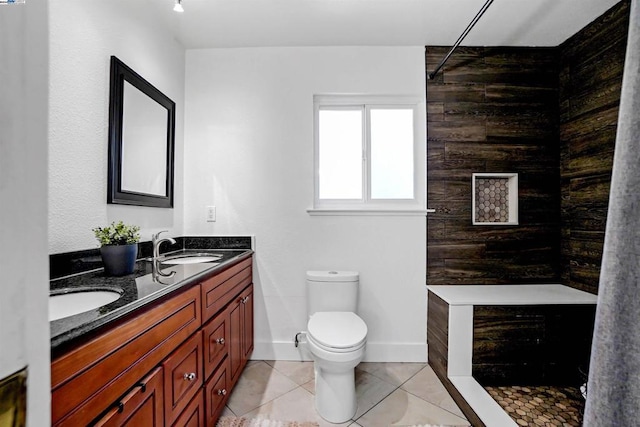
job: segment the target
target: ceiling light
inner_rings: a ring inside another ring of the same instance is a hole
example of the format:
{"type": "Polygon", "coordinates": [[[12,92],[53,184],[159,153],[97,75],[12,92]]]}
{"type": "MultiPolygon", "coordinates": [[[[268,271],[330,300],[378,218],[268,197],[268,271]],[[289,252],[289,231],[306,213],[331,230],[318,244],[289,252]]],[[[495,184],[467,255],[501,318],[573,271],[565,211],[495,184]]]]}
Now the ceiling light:
{"type": "Polygon", "coordinates": [[[175,4],[173,10],[176,12],[184,12],[184,10],[182,4],[182,0],[175,0],[175,4]]]}

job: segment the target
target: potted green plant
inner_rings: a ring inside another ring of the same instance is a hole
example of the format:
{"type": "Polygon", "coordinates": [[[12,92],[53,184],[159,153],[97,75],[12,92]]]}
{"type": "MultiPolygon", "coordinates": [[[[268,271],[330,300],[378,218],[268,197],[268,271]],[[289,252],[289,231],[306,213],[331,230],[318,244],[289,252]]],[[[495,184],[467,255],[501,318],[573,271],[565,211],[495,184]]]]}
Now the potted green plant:
{"type": "Polygon", "coordinates": [[[100,250],[105,273],[112,276],[120,276],[130,274],[134,271],[140,237],[139,231],[141,227],[133,225],[127,225],[121,221],[117,222],[112,222],[110,226],[104,227],[97,227],[92,229],[101,246],[100,250]]]}

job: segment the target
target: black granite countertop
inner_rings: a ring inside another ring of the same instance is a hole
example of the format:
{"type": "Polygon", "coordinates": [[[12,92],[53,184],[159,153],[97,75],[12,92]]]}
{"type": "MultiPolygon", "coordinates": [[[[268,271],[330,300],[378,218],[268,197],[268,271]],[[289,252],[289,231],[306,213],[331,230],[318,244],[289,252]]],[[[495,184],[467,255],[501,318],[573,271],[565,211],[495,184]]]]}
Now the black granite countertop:
{"type": "Polygon", "coordinates": [[[254,252],[249,249],[183,249],[170,254],[199,253],[218,254],[222,256],[218,261],[212,262],[177,265],[162,264],[161,271],[166,274],[175,271],[173,277],[161,277],[155,280],[152,273],[153,263],[146,259],[138,260],[133,274],[120,277],[110,277],[105,275],[102,269],[57,279],[50,281],[50,290],[51,294],[77,291],[81,289],[114,290],[122,294],[120,298],[110,304],[82,313],[50,322],[52,355],[87,335],[139,309],[183,287],[192,285],[235,262],[250,256],[254,252]]]}

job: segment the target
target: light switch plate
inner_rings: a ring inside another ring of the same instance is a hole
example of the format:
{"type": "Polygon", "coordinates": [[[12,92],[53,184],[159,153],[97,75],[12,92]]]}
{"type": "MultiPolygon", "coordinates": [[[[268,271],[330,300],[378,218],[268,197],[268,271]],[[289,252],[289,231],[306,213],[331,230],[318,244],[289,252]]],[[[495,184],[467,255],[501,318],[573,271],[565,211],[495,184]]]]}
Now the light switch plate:
{"type": "Polygon", "coordinates": [[[206,211],[206,221],[209,222],[215,222],[216,220],[216,207],[214,206],[207,206],[206,211]]]}

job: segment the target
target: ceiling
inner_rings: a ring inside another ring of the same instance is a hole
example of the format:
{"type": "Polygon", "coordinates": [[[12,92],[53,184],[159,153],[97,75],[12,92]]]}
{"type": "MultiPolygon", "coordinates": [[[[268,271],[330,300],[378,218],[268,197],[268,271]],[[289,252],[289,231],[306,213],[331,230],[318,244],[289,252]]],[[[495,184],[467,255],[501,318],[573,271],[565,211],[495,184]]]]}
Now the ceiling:
{"type": "MultiPolygon", "coordinates": [[[[204,48],[285,46],[393,46],[452,45],[483,5],[486,0],[183,0],[185,13],[172,12],[173,0],[142,0],[147,2],[187,49],[204,48]]],[[[462,45],[479,46],[555,46],[561,43],[618,2],[618,0],[495,0],[462,45]]]]}

